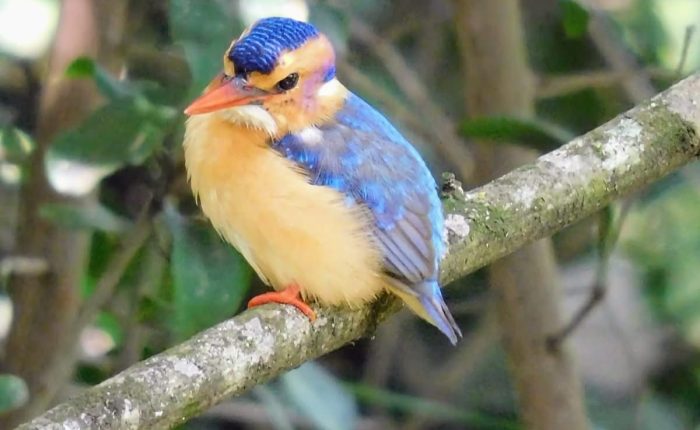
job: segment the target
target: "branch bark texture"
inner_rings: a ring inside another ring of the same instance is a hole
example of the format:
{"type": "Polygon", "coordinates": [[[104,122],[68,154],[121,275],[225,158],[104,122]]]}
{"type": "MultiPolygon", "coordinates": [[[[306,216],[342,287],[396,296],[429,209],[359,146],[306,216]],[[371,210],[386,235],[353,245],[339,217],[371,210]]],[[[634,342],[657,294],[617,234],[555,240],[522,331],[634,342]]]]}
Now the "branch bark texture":
{"type": "MultiPolygon", "coordinates": [[[[516,250],[526,244],[550,235],[566,226],[595,212],[615,199],[636,191],[695,159],[700,153],[700,73],[683,81],[650,101],[623,114],[606,124],[554,151],[541,157],[533,164],[519,168],[484,186],[466,193],[456,189],[445,201],[450,251],[443,261],[442,280],[448,282],[457,279],[516,250]]],[[[371,333],[378,323],[399,308],[396,300],[386,297],[372,305],[355,310],[317,307],[318,318],[313,324],[288,306],[268,305],[245,312],[205,331],[185,342],[134,366],[24,425],[19,429],[155,429],[168,428],[183,422],[229,396],[240,394],[255,385],[266,382],[283,372],[371,333]]]]}
{"type": "MultiPolygon", "coordinates": [[[[500,332],[519,401],[520,413],[526,428],[541,430],[559,429],[582,430],[588,427],[581,386],[571,355],[567,348],[563,347],[554,352],[546,349],[546,339],[564,325],[561,315],[561,287],[551,238],[545,238],[525,247],[489,266],[489,279],[501,327],[500,332]]],[[[469,116],[484,117],[495,115],[510,115],[518,117],[534,117],[535,85],[528,61],[519,0],[496,1],[488,0],[456,0],[454,4],[457,30],[464,65],[466,88],[465,101],[469,116]]],[[[484,182],[510,170],[534,161],[537,156],[536,151],[514,145],[501,145],[479,140],[475,153],[480,181],[484,182]]]]}

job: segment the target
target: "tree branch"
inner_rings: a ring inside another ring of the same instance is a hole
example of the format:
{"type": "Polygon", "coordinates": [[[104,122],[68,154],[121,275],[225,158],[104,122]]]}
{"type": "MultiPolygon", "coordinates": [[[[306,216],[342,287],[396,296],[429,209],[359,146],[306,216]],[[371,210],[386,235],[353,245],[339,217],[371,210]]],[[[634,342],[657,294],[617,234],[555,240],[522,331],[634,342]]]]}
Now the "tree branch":
{"type": "MultiPolygon", "coordinates": [[[[523,248],[493,263],[488,269],[488,279],[500,328],[500,336],[517,396],[520,419],[525,429],[540,430],[586,430],[588,426],[583,397],[583,391],[570,351],[564,346],[556,350],[544,348],[545,340],[565,324],[561,316],[561,291],[554,248],[551,240],[546,238],[523,248]]],[[[463,66],[463,81],[469,83],[465,88],[465,104],[470,117],[507,115],[526,118],[535,116],[535,85],[528,59],[521,9],[532,5],[536,0],[525,1],[455,0],[453,4],[455,12],[455,22],[463,66]]],[[[476,139],[474,152],[478,167],[476,171],[481,183],[536,160],[538,153],[531,148],[513,145],[494,145],[488,140],[476,139]]]]}
{"type": "MultiPolygon", "coordinates": [[[[700,125],[700,74],[696,74],[642,105],[539,159],[533,164],[518,169],[480,188],[464,193],[457,189],[445,201],[450,251],[443,261],[442,280],[449,283],[533,241],[547,236],[595,212],[615,199],[648,185],[696,158],[700,152],[697,130],[700,125]]],[[[229,396],[239,394],[288,370],[372,332],[378,323],[399,308],[396,300],[386,296],[375,304],[358,309],[317,307],[318,319],[313,323],[288,306],[268,305],[245,312],[205,331],[185,342],[138,364],[24,425],[19,429],[69,428],[73,429],[168,428],[183,422],[229,396]]]]}

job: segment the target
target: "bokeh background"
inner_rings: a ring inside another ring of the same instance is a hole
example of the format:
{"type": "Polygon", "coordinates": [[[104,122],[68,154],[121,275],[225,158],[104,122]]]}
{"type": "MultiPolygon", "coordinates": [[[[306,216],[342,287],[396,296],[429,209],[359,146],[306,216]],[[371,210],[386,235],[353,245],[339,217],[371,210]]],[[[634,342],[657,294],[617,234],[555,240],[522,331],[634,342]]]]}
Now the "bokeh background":
{"type": "MultiPolygon", "coordinates": [[[[534,117],[502,116],[495,120],[469,120],[465,92],[480,82],[465,82],[465,61],[459,38],[459,1],[342,0],[0,0],[0,338],[3,354],[0,388],[0,420],[33,414],[240,311],[247,298],[264,288],[238,253],[222,242],[202,217],[190,194],[182,161],[183,108],[220,69],[223,50],[249,24],[262,16],[285,15],[313,22],[331,37],[338,51],[338,78],[385,113],[418,147],[437,177],[449,170],[468,188],[483,182],[472,139],[489,140],[482,152],[516,142],[546,152],[642,101],[696,69],[700,63],[699,41],[692,31],[700,21],[700,0],[521,0],[524,45],[531,68],[536,110],[534,117]]],[[[554,236],[565,315],[573,314],[597,285],[608,293],[571,337],[592,426],[597,429],[700,429],[700,166],[689,166],[599,215],[554,236]],[[599,237],[600,222],[619,225],[617,241],[599,237]]],[[[216,407],[181,427],[189,429],[288,428],[354,429],[519,428],[518,412],[486,275],[480,271],[446,289],[448,302],[466,337],[455,349],[433,329],[404,311],[381,326],[375,336],[342,349],[216,407]]]]}

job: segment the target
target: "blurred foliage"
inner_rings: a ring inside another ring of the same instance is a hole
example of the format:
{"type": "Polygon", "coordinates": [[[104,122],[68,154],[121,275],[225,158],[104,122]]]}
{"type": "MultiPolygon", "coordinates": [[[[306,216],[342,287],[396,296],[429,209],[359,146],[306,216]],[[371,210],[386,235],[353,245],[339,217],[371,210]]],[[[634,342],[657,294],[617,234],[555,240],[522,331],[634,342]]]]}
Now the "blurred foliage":
{"type": "Polygon", "coordinates": [[[321,367],[314,363],[306,363],[300,367],[287,373],[279,378],[280,392],[287,400],[291,404],[304,415],[308,416],[310,420],[317,428],[347,430],[356,429],[358,418],[358,411],[356,400],[336,378],[321,367]]]}
{"type": "MultiPolygon", "coordinates": [[[[65,71],[66,77],[94,83],[104,102],[81,123],[61,133],[51,144],[45,161],[50,180],[59,190],[74,194],[96,193],[98,200],[87,204],[46,204],[40,211],[42,217],[64,228],[91,231],[90,257],[80,287],[84,298],[89,299],[139,216],[147,216],[154,234],[122,275],[112,297],[97,316],[94,326],[112,340],[97,357],[80,359],[75,383],[96,384],[123,368],[236,313],[248,296],[261,285],[241,256],[222,240],[201,217],[187,186],[181,150],[184,117],[179,112],[220,71],[222,51],[261,10],[287,11],[306,16],[331,37],[343,62],[380,91],[340,72],[345,84],[387,113],[423,152],[438,172],[456,161],[443,159],[419,104],[378,49],[356,37],[353,19],[368,24],[407,62],[464,139],[489,139],[495,143],[516,142],[545,152],[606,121],[631,103],[619,85],[626,75],[604,81],[592,79],[595,72],[610,70],[587,32],[592,20],[601,14],[613,24],[610,37],[634,53],[640,69],[673,71],[679,63],[677,39],[689,7],[700,17],[700,3],[694,9],[682,0],[629,0],[627,7],[600,11],[591,5],[613,2],[573,0],[553,2],[524,1],[528,48],[538,83],[591,76],[587,82],[538,99],[536,118],[491,117],[466,120],[463,98],[463,74],[452,19],[451,2],[290,0],[243,1],[213,0],[131,1],[127,36],[119,48],[124,64],[117,75],[93,58],[76,58],[65,71]]],[[[472,341],[484,335],[480,328],[489,294],[485,288],[450,288],[450,304],[466,335],[461,350],[447,349],[441,337],[421,325],[405,321],[398,332],[388,324],[375,337],[291,372],[245,397],[265,408],[264,417],[203,417],[188,424],[188,428],[250,428],[262,420],[279,429],[295,428],[299,417],[308,427],[325,429],[380,428],[518,428],[517,413],[506,376],[506,366],[496,346],[470,352],[472,341]],[[457,374],[450,394],[441,394],[434,379],[457,374]]],[[[622,250],[642,275],[638,287],[657,325],[672,326],[674,350],[623,399],[593,388],[587,393],[595,428],[682,429],[700,425],[700,229],[700,172],[695,166],[645,191],[621,231],[622,250]]],[[[11,237],[15,225],[3,218],[17,207],[15,191],[29,174],[27,162],[35,147],[32,127],[36,124],[45,59],[0,52],[0,237],[11,237]]],[[[559,245],[568,262],[582,260],[594,252],[596,239],[587,223],[581,236],[572,229],[557,236],[559,245]]],[[[24,383],[12,375],[0,375],[0,414],[27,401],[24,383]]],[[[697,67],[697,41],[691,42],[688,67],[697,67]]],[[[483,285],[483,274],[476,274],[459,285],[483,285]]],[[[0,242],[0,258],[13,251],[9,240],[0,242]]],[[[670,83],[667,73],[653,80],[659,90],[670,83]]]]}
{"type": "MultiPolygon", "coordinates": [[[[643,204],[641,208],[633,213],[628,226],[630,232],[626,244],[627,251],[637,260],[644,263],[644,275],[648,289],[648,297],[659,317],[677,324],[688,341],[696,347],[700,347],[700,314],[697,310],[700,305],[700,267],[693,257],[700,251],[700,218],[696,215],[700,209],[700,194],[696,180],[673,183],[661,194],[643,204]]],[[[695,175],[697,177],[698,170],[694,167],[695,175]]]]}
{"type": "Polygon", "coordinates": [[[574,0],[560,0],[560,2],[563,13],[562,23],[566,36],[572,38],[578,38],[584,36],[587,31],[587,27],[589,23],[589,16],[588,12],[581,4],[574,0]]]}
{"type": "Polygon", "coordinates": [[[233,314],[239,307],[246,292],[251,276],[251,270],[245,263],[242,257],[230,246],[224,243],[208,224],[191,222],[180,215],[173,208],[167,207],[165,215],[167,224],[173,238],[171,256],[171,274],[173,281],[173,302],[174,318],[172,327],[180,340],[184,340],[204,328],[214,324],[233,314]]]}
{"type": "Polygon", "coordinates": [[[0,374],[0,415],[10,411],[21,406],[27,402],[29,398],[29,392],[23,380],[14,375],[0,374]]]}
{"type": "Polygon", "coordinates": [[[573,133],[567,131],[556,125],[548,123],[542,120],[535,120],[523,118],[499,117],[494,116],[485,118],[473,118],[463,121],[460,125],[459,131],[465,138],[489,140],[494,143],[516,143],[538,149],[545,152],[552,150],[576,137],[573,133]]]}

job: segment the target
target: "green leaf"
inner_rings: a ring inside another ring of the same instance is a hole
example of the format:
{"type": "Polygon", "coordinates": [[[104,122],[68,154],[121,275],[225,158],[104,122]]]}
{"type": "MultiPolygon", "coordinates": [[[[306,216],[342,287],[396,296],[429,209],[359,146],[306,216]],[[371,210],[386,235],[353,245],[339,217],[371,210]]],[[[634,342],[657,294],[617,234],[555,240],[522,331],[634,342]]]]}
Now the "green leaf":
{"type": "Polygon", "coordinates": [[[8,374],[0,374],[0,415],[22,406],[29,400],[29,391],[24,381],[20,378],[16,376],[8,374]]]}
{"type": "Polygon", "coordinates": [[[183,217],[172,206],[166,206],[165,212],[166,222],[173,238],[171,258],[171,272],[173,280],[174,324],[176,334],[180,339],[185,338],[234,314],[239,307],[248,289],[252,274],[250,268],[232,246],[225,243],[208,224],[198,223],[183,217]]]}
{"type": "Polygon", "coordinates": [[[318,364],[310,362],[284,375],[280,379],[281,387],[285,395],[296,408],[313,422],[316,428],[331,430],[351,430],[357,428],[358,409],[355,399],[341,383],[331,374],[318,364]]]}
{"type": "Polygon", "coordinates": [[[581,38],[587,31],[589,20],[590,19],[588,11],[580,4],[575,0],[560,0],[560,7],[562,8],[563,16],[562,22],[566,36],[570,38],[581,38]]]}
{"type": "Polygon", "coordinates": [[[111,100],[135,96],[134,90],[124,81],[117,80],[108,72],[92,59],[88,57],[79,57],[72,62],[67,68],[65,73],[67,77],[75,79],[94,79],[97,86],[101,93],[106,97],[111,100]]]}
{"type": "Polygon", "coordinates": [[[12,126],[8,125],[0,130],[0,159],[11,163],[18,164],[23,163],[35,148],[35,144],[31,137],[22,131],[12,126]]]}
{"type": "Polygon", "coordinates": [[[65,73],[66,77],[73,78],[73,79],[80,78],[90,78],[94,76],[95,72],[95,64],[93,60],[88,57],[79,57],[72,62],[66,69],[65,73]]]}
{"type": "Polygon", "coordinates": [[[118,346],[122,344],[124,340],[124,331],[119,321],[113,314],[106,312],[101,312],[98,316],[96,320],[96,326],[103,330],[110,336],[113,341],[115,346],[118,346]]]}
{"type": "Polygon", "coordinates": [[[459,131],[462,136],[475,139],[484,139],[500,143],[518,143],[542,150],[549,150],[558,147],[574,138],[573,134],[555,125],[540,120],[495,116],[470,119],[461,123],[459,131]]]}
{"type": "Polygon", "coordinates": [[[229,15],[221,0],[171,0],[169,10],[170,25],[176,42],[183,48],[192,73],[193,83],[191,96],[199,93],[215,75],[221,71],[223,54],[233,38],[237,37],[243,29],[243,26],[237,18],[229,15]]]}
{"type": "Polygon", "coordinates": [[[143,324],[149,324],[157,320],[163,314],[167,312],[168,306],[164,301],[159,298],[155,298],[149,296],[145,296],[140,298],[137,308],[136,317],[137,321],[143,324]]]}
{"type": "Polygon", "coordinates": [[[65,203],[57,204],[47,204],[41,207],[40,214],[43,218],[63,227],[76,230],[94,230],[117,233],[127,230],[131,224],[129,220],[122,217],[116,214],[104,206],[97,203],[91,203],[87,205],[81,205],[65,203]]]}
{"type": "Polygon", "coordinates": [[[59,135],[50,147],[46,159],[47,174],[53,186],[60,192],[79,195],[89,192],[105,176],[128,164],[141,164],[157,149],[161,147],[164,136],[170,123],[176,115],[174,110],[166,107],[154,105],[142,98],[118,100],[104,106],[96,111],[77,128],[59,135]]]}

